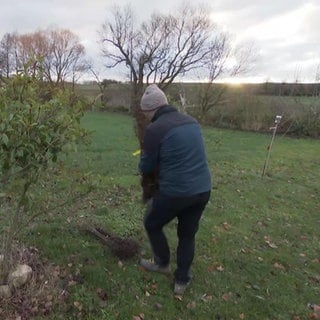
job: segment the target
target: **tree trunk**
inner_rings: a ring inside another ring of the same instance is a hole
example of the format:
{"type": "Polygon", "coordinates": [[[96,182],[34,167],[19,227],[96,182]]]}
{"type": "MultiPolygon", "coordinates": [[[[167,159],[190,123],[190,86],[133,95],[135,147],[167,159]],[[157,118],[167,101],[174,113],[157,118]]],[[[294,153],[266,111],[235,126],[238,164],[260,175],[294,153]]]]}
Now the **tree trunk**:
{"type": "Polygon", "coordinates": [[[133,116],[135,120],[135,132],[139,142],[140,148],[141,149],[143,149],[143,140],[145,131],[148,124],[148,119],[146,118],[141,110],[140,106],[140,102],[143,92],[143,84],[138,82],[139,83],[132,83],[132,89],[131,104],[130,108],[133,116]]]}

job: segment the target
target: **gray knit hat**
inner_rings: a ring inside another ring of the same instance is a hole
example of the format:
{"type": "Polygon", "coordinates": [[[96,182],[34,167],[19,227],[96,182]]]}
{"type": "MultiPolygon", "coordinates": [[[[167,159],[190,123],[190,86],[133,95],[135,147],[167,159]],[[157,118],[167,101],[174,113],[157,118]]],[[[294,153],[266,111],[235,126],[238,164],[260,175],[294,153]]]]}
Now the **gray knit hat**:
{"type": "Polygon", "coordinates": [[[144,111],[151,111],[156,109],[164,105],[168,105],[167,97],[166,96],[162,90],[158,88],[159,87],[155,84],[150,84],[146,89],[141,99],[141,109],[144,111]]]}

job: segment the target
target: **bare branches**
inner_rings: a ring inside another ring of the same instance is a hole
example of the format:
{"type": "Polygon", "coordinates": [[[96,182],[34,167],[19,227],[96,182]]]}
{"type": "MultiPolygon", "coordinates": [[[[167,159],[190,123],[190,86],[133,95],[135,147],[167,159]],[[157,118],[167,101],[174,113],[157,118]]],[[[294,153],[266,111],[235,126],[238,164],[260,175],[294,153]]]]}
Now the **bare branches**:
{"type": "Polygon", "coordinates": [[[6,57],[0,67],[5,72],[7,77],[13,72],[17,72],[25,67],[29,63],[29,73],[34,74],[40,67],[42,72],[41,77],[52,84],[60,84],[68,80],[74,81],[84,72],[88,70],[89,64],[85,57],[85,50],[78,37],[69,30],[43,30],[32,33],[20,35],[15,34],[11,35],[9,34],[4,37],[0,46],[0,56],[6,57]],[[30,64],[30,61],[35,61],[35,64],[30,64]]]}
{"type": "Polygon", "coordinates": [[[202,65],[204,57],[210,52],[210,48],[208,44],[213,30],[213,26],[210,21],[208,14],[201,7],[195,8],[185,4],[176,15],[171,15],[153,14],[149,20],[144,22],[138,27],[134,24],[133,13],[130,7],[121,8],[117,7],[108,21],[103,25],[101,33],[101,38],[103,46],[103,54],[107,61],[106,66],[113,67],[124,63],[130,70],[134,81],[145,83],[153,82],[164,83],[171,83],[176,77],[202,65]]]}

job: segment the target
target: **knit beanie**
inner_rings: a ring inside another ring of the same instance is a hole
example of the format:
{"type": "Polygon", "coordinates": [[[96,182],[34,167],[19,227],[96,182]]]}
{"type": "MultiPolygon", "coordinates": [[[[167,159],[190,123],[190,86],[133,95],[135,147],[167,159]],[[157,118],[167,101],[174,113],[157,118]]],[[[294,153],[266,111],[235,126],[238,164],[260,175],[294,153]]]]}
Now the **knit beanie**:
{"type": "Polygon", "coordinates": [[[144,111],[151,111],[156,109],[164,105],[168,105],[167,97],[166,96],[162,90],[155,84],[150,84],[146,89],[141,99],[141,109],[144,111]]]}

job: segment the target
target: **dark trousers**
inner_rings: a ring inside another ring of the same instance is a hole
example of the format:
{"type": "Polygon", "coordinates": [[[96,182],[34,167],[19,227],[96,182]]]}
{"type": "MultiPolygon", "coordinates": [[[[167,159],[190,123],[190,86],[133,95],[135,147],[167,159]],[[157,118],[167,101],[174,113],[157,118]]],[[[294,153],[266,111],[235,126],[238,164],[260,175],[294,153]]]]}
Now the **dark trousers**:
{"type": "Polygon", "coordinates": [[[161,266],[167,266],[170,261],[170,251],[166,237],[163,231],[163,227],[175,218],[178,218],[177,236],[178,236],[177,259],[177,268],[175,272],[175,281],[182,283],[187,283],[190,279],[190,268],[194,257],[195,247],[195,236],[198,229],[200,219],[210,196],[210,192],[203,193],[187,197],[174,198],[159,194],[155,196],[145,215],[144,224],[154,255],[155,263],[161,266]]]}

